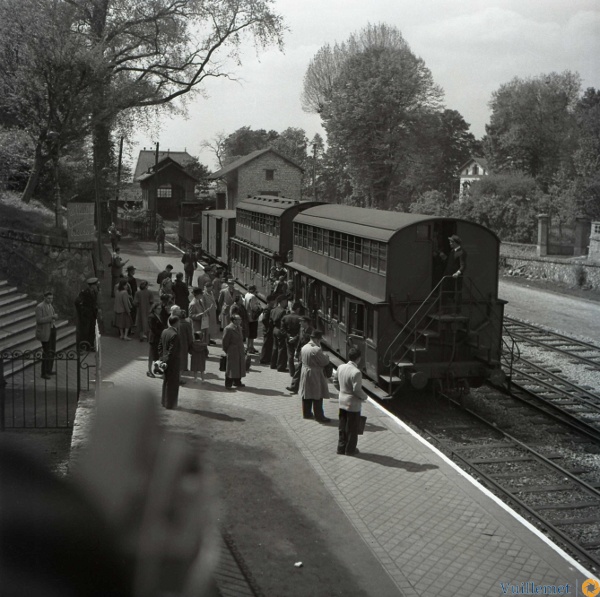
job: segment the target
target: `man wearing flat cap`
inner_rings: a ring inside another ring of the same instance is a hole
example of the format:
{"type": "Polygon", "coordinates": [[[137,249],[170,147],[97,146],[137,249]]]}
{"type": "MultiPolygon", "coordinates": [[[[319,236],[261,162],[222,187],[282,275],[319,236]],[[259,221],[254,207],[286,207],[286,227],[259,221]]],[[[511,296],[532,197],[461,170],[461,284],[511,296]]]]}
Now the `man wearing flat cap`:
{"type": "Polygon", "coordinates": [[[321,347],[322,332],[314,329],[310,337],[310,341],[301,349],[300,358],[302,365],[299,387],[299,395],[302,401],[303,419],[314,419],[322,424],[331,421],[324,414],[322,400],[329,397],[328,379],[325,374],[325,367],[330,363],[329,358],[323,351],[321,347]]]}
{"type": "Polygon", "coordinates": [[[95,325],[101,312],[98,305],[99,285],[99,280],[95,276],[86,280],[86,286],[79,294],[75,301],[75,305],[77,313],[78,340],[81,347],[85,350],[95,350],[95,325]]]}

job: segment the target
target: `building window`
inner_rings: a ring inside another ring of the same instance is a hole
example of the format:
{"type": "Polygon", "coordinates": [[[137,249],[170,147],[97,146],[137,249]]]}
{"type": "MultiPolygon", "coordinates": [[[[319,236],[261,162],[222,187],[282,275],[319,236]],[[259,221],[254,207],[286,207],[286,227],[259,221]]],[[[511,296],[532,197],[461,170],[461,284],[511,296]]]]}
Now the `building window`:
{"type": "Polygon", "coordinates": [[[171,198],[172,196],[172,191],[171,187],[159,187],[157,190],[157,197],[162,198],[171,198]]]}
{"type": "Polygon", "coordinates": [[[274,179],[274,174],[275,170],[273,169],[266,169],[265,172],[265,180],[269,181],[273,181],[274,179]]]}

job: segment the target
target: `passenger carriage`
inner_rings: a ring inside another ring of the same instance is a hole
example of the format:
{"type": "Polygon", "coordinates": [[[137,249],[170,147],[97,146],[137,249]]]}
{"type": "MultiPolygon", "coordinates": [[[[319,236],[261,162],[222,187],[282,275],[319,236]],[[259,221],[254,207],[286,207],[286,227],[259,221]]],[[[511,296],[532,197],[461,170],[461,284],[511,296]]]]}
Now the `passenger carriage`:
{"type": "Polygon", "coordinates": [[[302,211],[320,203],[316,202],[295,200],[274,196],[255,196],[240,202],[237,206],[236,236],[231,239],[231,257],[229,265],[232,274],[243,286],[256,285],[258,293],[264,298],[270,293],[269,276],[276,255],[280,256],[282,260],[287,261],[287,257],[293,246],[292,234],[294,217],[302,211]]]}
{"type": "Polygon", "coordinates": [[[229,261],[230,245],[230,241],[236,232],[236,214],[235,210],[211,210],[202,212],[202,224],[201,245],[203,252],[203,257],[226,266],[229,261]]]}
{"type": "Polygon", "coordinates": [[[500,363],[504,301],[498,299],[498,264],[499,240],[493,232],[478,224],[455,219],[324,204],[307,209],[295,217],[293,229],[293,261],[286,266],[292,273],[296,298],[301,300],[324,335],[324,342],[345,359],[350,345],[358,345],[364,354],[363,369],[370,378],[392,391],[407,379],[418,389],[433,381],[437,388],[467,390],[469,385],[478,385],[491,376],[501,376],[500,363]],[[450,254],[448,237],[458,234],[468,255],[467,269],[459,291],[453,278],[444,277],[445,262],[439,253],[450,254]]]}

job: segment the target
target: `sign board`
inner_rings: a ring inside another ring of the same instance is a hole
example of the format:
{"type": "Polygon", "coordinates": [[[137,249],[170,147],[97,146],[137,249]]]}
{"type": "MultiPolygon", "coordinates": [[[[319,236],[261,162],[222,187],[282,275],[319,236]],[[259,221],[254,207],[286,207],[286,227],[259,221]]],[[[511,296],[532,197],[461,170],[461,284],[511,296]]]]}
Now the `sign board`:
{"type": "Polygon", "coordinates": [[[67,205],[68,242],[88,242],[96,240],[95,223],[94,225],[95,203],[85,203],[69,202],[67,205]]]}

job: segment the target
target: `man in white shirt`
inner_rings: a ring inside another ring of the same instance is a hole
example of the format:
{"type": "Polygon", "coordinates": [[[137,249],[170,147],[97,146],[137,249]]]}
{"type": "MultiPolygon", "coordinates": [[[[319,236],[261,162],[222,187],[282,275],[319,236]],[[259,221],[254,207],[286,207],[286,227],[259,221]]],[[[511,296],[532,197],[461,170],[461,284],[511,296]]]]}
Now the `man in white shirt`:
{"type": "Polygon", "coordinates": [[[368,397],[362,388],[362,374],[359,368],[362,352],[356,347],[351,347],[348,352],[348,362],[338,367],[333,377],[334,386],[339,389],[339,439],[337,453],[352,456],[359,453],[357,447],[359,427],[362,403],[366,401],[368,397]]]}

